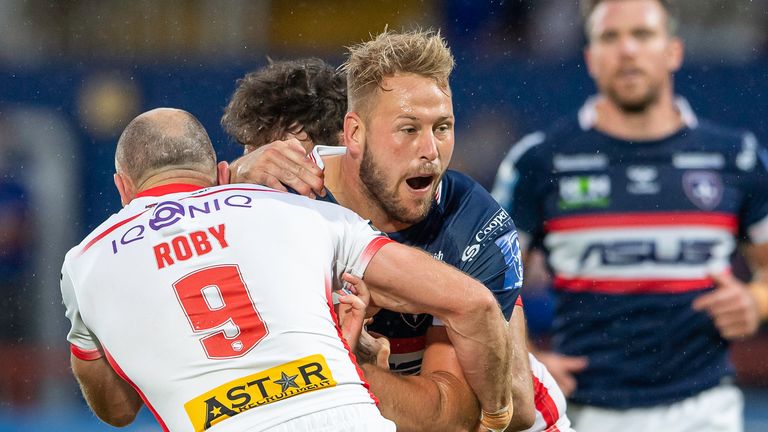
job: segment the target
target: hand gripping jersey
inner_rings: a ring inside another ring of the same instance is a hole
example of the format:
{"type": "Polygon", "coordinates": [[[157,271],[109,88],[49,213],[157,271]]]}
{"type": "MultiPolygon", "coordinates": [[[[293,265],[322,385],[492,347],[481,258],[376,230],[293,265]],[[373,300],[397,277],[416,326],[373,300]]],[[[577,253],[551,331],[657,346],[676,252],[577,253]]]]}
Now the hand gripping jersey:
{"type": "Polygon", "coordinates": [[[347,404],[375,402],[338,330],[330,296],[344,271],[361,276],[372,256],[387,240],[355,214],[341,207],[258,186],[242,185],[222,186],[199,190],[187,185],[167,185],[144,192],[67,254],[62,270],[62,293],[72,327],[68,336],[73,354],[83,359],[98,358],[100,347],[115,370],[136,388],[166,431],[258,431],[306,414],[347,404]]]}
{"type": "Polygon", "coordinates": [[[591,100],[580,110],[578,119],[568,120],[550,132],[530,134],[511,149],[500,168],[493,194],[513,216],[523,239],[545,249],[553,275],[557,300],[554,325],[554,350],[569,355],[588,355],[589,367],[577,376],[578,386],[572,400],[585,404],[621,409],[671,403],[714,386],[732,372],[727,357],[727,346],[707,314],[692,311],[691,301],[713,287],[709,273],[730,271],[729,259],[740,239],[758,243],[768,241],[768,155],[751,134],[738,133],[698,121],[682,99],[677,102],[686,126],[667,138],[645,142],[628,142],[611,137],[593,129],[594,107],[591,100]]]}
{"type": "MultiPolygon", "coordinates": [[[[424,220],[404,230],[387,234],[391,239],[412,246],[421,248],[438,259],[457,268],[480,281],[493,292],[505,315],[509,319],[519,295],[523,279],[523,271],[519,245],[514,223],[507,212],[498,204],[482,186],[467,176],[449,169],[439,185],[435,202],[424,220]]],[[[390,340],[390,370],[404,374],[417,374],[420,369],[426,342],[427,329],[433,325],[442,325],[434,317],[424,314],[407,314],[381,310],[367,330],[382,334],[390,340]]],[[[543,365],[530,355],[534,377],[537,413],[536,426],[529,431],[547,431],[567,430],[568,420],[565,416],[565,403],[562,393],[543,365]]],[[[333,200],[332,194],[328,194],[326,199],[333,200]]]]}

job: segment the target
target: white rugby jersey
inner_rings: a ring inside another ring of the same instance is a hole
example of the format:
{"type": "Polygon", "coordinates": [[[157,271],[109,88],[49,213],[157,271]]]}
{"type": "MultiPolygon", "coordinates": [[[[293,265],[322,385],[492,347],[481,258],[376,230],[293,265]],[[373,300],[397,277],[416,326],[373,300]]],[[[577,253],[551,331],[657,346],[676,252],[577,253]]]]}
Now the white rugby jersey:
{"type": "Polygon", "coordinates": [[[136,388],[165,431],[256,431],[319,410],[348,404],[376,402],[339,332],[330,296],[344,271],[361,277],[371,257],[389,241],[356,214],[339,206],[253,185],[226,185],[197,190],[195,186],[174,184],[147,190],[90,234],[66,255],[62,271],[61,291],[72,327],[68,335],[73,355],[86,360],[100,357],[100,346],[113,368],[136,388]]]}

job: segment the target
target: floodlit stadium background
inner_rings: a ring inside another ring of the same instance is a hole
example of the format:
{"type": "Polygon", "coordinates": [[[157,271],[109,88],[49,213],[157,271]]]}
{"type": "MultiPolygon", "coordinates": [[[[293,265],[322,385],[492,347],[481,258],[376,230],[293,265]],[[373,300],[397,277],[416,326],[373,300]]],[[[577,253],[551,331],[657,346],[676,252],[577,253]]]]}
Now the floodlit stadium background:
{"type": "MultiPolygon", "coordinates": [[[[510,0],[499,2],[460,0],[387,1],[143,0],[128,2],[113,0],[1,0],[0,15],[0,431],[96,431],[113,429],[97,421],[87,410],[68,368],[67,327],[57,281],[64,252],[120,206],[112,183],[114,144],[122,128],[136,113],[165,105],[185,109],[197,116],[207,128],[221,158],[233,159],[242,149],[225,138],[217,122],[239,76],[266,63],[266,58],[280,59],[313,55],[339,65],[345,47],[385,28],[439,28],[453,49],[458,64],[452,80],[457,121],[456,149],[452,165],[489,187],[505,151],[521,136],[574,111],[594,89],[580,57],[583,39],[574,0],[510,0]]],[[[680,0],[681,32],[687,47],[686,67],[676,75],[677,92],[687,97],[698,114],[729,125],[753,130],[764,143],[768,135],[768,0],[680,0]]],[[[747,392],[746,430],[768,430],[768,336],[764,331],[757,339],[737,344],[733,355],[739,371],[738,382],[747,392]]],[[[532,271],[526,274],[530,284],[524,293],[531,330],[545,343],[549,312],[545,282],[532,271]]],[[[129,431],[160,430],[145,410],[129,431]]]]}

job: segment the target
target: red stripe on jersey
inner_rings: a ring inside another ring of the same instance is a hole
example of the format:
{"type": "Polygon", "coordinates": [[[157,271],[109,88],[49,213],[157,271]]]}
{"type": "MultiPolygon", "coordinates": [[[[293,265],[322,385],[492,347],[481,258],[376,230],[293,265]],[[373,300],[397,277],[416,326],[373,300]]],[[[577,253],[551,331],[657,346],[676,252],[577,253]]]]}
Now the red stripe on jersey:
{"type": "Polygon", "coordinates": [[[519,295],[515,303],[515,306],[523,307],[523,301],[521,296],[519,295]]]}
{"type": "Polygon", "coordinates": [[[582,292],[612,294],[671,294],[687,292],[705,289],[712,286],[712,278],[690,279],[603,279],[581,278],[566,278],[557,275],[553,281],[555,288],[570,292],[582,292]]]}
{"type": "Polygon", "coordinates": [[[81,360],[87,361],[91,361],[96,360],[103,357],[103,353],[98,349],[93,349],[89,350],[83,349],[73,344],[70,344],[70,352],[77,358],[81,360]]]}
{"type": "Polygon", "coordinates": [[[371,241],[366,247],[361,255],[361,265],[366,268],[370,261],[377,252],[385,245],[394,242],[394,241],[384,236],[378,236],[371,241]]]}
{"type": "Polygon", "coordinates": [[[125,373],[110,354],[107,349],[103,349],[107,360],[114,370],[120,377],[134,388],[144,402],[144,403],[156,419],[165,432],[169,432],[169,429],[155,409],[148,400],[145,394],[141,390],[125,373]]]}
{"type": "Polygon", "coordinates": [[[204,188],[201,186],[182,183],[172,183],[146,189],[136,194],[136,198],[143,197],[157,197],[169,194],[185,192],[190,192],[204,188]]]}
{"type": "Polygon", "coordinates": [[[390,352],[393,354],[403,354],[417,352],[425,349],[426,343],[426,336],[417,336],[419,337],[405,338],[390,338],[390,352]]]}
{"type": "Polygon", "coordinates": [[[149,209],[145,209],[145,210],[131,217],[117,223],[96,236],[92,240],[88,242],[80,252],[79,255],[83,254],[92,246],[97,242],[118,228],[132,221],[145,213],[149,209]]]}
{"type": "Polygon", "coordinates": [[[338,317],[335,312],[330,287],[330,279],[326,276],[326,299],[330,314],[339,338],[347,352],[350,359],[355,368],[364,388],[365,388],[371,398],[378,407],[379,403],[379,399],[371,392],[369,383],[365,378],[364,374],[357,361],[355,356],[344,337],[340,327],[338,317]]]}
{"type": "Polygon", "coordinates": [[[555,402],[552,398],[546,386],[534,375],[532,375],[535,399],[535,408],[541,415],[545,423],[546,431],[551,432],[555,432],[559,430],[555,424],[560,416],[555,402]]]}
{"type": "Polygon", "coordinates": [[[549,232],[556,232],[573,230],[647,227],[678,226],[711,226],[724,228],[733,233],[738,232],[738,218],[734,215],[725,213],[667,212],[658,213],[626,213],[604,214],[570,216],[555,218],[545,223],[545,230],[549,232]]]}

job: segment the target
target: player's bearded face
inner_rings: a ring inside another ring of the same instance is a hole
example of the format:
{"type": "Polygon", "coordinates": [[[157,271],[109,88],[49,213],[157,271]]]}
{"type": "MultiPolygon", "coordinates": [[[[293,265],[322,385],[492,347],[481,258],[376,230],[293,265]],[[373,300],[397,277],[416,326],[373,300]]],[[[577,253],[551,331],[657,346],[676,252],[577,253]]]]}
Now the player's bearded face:
{"type": "Polygon", "coordinates": [[[681,49],[677,40],[667,34],[667,16],[662,6],[656,1],[635,0],[618,2],[602,2],[592,13],[590,23],[590,44],[587,50],[587,61],[590,73],[595,80],[600,92],[624,112],[642,112],[655,103],[665,91],[671,91],[671,75],[679,66],[682,59],[681,49]]]}
{"type": "Polygon", "coordinates": [[[381,209],[390,220],[407,226],[421,221],[428,213],[434,200],[437,187],[451,158],[453,149],[453,114],[451,96],[439,87],[432,79],[411,74],[385,78],[382,85],[387,91],[379,92],[372,107],[365,135],[365,144],[360,169],[360,178],[373,204],[381,209]]]}
{"type": "Polygon", "coordinates": [[[411,188],[406,179],[405,186],[400,180],[393,177],[385,164],[377,162],[376,158],[370,150],[370,146],[365,148],[360,169],[360,177],[370,196],[381,208],[391,220],[409,225],[417,223],[427,216],[435,195],[435,190],[443,173],[436,165],[426,163],[416,170],[419,176],[429,176],[429,178],[424,177],[416,187],[425,192],[416,197],[410,198],[400,191],[401,188],[411,188]]]}

